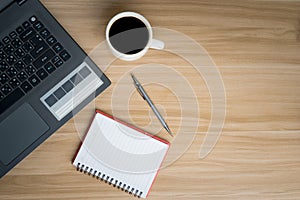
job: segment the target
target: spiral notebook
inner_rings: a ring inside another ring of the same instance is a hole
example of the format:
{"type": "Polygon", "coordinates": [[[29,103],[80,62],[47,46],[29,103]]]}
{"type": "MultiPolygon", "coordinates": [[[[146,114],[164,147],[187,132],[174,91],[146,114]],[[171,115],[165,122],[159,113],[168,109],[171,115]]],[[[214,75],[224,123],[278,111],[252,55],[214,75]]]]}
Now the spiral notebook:
{"type": "Polygon", "coordinates": [[[101,180],[117,188],[141,198],[146,198],[156,177],[168,150],[170,143],[152,135],[124,122],[113,117],[101,111],[96,110],[96,113],[84,140],[79,149],[72,164],[77,168],[77,170],[101,180]]]}

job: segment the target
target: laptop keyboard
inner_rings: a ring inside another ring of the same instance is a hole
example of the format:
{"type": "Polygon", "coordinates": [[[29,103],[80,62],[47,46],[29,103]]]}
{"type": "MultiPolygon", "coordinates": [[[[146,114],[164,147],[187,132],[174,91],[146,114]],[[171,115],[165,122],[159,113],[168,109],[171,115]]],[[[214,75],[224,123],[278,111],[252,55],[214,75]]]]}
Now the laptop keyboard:
{"type": "Polygon", "coordinates": [[[0,39],[0,115],[8,108],[42,82],[52,73],[58,68],[62,66],[65,62],[71,58],[71,56],[44,25],[36,16],[32,16],[21,24],[14,30],[11,31],[10,34],[0,39]]]}

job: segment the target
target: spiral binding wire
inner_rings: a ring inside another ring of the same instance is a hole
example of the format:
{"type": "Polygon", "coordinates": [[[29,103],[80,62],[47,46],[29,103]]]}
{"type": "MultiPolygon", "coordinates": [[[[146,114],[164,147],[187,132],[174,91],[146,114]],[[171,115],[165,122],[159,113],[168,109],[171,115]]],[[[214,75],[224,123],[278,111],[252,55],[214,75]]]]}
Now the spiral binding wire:
{"type": "Polygon", "coordinates": [[[136,197],[140,198],[143,193],[143,192],[136,189],[109,176],[85,165],[80,163],[77,163],[77,168],[76,166],[77,171],[79,171],[83,173],[93,177],[99,180],[103,181],[108,184],[119,189],[135,196],[136,197]]]}

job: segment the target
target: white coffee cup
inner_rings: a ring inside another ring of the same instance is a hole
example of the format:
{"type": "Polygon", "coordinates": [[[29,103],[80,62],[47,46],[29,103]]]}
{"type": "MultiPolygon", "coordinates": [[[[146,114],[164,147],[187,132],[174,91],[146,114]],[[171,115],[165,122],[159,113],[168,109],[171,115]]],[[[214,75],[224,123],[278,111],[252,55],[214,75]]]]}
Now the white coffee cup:
{"type": "Polygon", "coordinates": [[[106,38],[108,45],[112,52],[116,57],[126,61],[131,61],[136,60],[142,57],[147,52],[149,48],[157,49],[159,50],[164,48],[164,42],[163,42],[159,40],[153,39],[153,33],[152,28],[150,24],[145,17],[137,13],[133,12],[123,12],[114,16],[109,22],[106,28],[106,38]],[[110,39],[110,31],[112,27],[116,21],[127,17],[132,17],[137,19],[142,22],[145,26],[147,31],[148,31],[148,41],[145,41],[145,46],[139,51],[135,53],[131,54],[120,52],[120,50],[116,49],[112,43],[110,39]]]}

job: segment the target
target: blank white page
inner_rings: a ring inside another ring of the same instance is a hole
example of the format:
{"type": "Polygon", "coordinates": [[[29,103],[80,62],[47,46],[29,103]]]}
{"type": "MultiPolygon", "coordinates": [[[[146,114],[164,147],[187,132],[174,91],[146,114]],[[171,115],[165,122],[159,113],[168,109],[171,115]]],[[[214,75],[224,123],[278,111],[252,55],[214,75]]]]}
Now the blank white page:
{"type": "Polygon", "coordinates": [[[82,145],[73,163],[73,165],[80,169],[105,180],[138,196],[139,196],[145,199],[148,193],[165,156],[169,147],[169,143],[163,141],[149,136],[135,129],[117,121],[100,113],[96,113],[95,117],[90,127],[82,145]]]}

